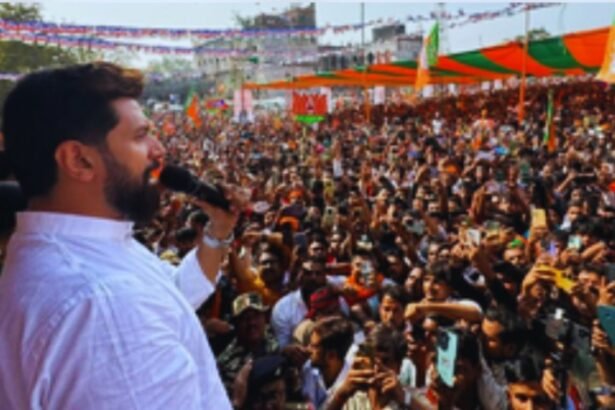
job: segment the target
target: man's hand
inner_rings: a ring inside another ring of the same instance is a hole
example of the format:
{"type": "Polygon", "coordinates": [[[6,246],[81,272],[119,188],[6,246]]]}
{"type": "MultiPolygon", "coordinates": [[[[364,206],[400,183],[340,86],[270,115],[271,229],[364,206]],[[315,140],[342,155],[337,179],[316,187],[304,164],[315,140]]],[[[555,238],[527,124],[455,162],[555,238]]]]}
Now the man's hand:
{"type": "Polygon", "coordinates": [[[547,282],[551,284],[555,284],[555,273],[551,270],[544,268],[540,266],[535,266],[525,277],[522,283],[522,294],[528,294],[531,288],[537,283],[541,281],[547,282]]]}
{"type": "Polygon", "coordinates": [[[347,399],[353,395],[358,389],[364,389],[373,384],[375,376],[375,372],[371,365],[370,359],[366,357],[357,356],[354,360],[351,368],[348,373],[346,378],[337,391],[341,396],[347,399]]]}
{"type": "Polygon", "coordinates": [[[544,391],[547,395],[549,399],[558,404],[560,399],[561,393],[561,388],[559,383],[553,372],[552,368],[548,364],[543,373],[541,384],[544,391]]]}
{"type": "Polygon", "coordinates": [[[615,305],[615,281],[608,283],[607,277],[603,277],[599,289],[599,296],[597,304],[600,305],[615,305]]]}
{"type": "Polygon", "coordinates": [[[296,344],[290,344],[283,348],[281,353],[285,356],[296,366],[300,368],[305,364],[309,357],[309,351],[306,347],[296,344]]]}
{"type": "Polygon", "coordinates": [[[253,364],[251,358],[240,370],[237,375],[234,382],[233,398],[232,400],[234,408],[243,408],[247,394],[248,388],[248,382],[249,376],[251,372],[253,364]]]}
{"type": "Polygon", "coordinates": [[[404,406],[405,396],[403,388],[400,383],[398,376],[394,370],[384,368],[381,364],[378,364],[378,368],[384,369],[375,375],[375,383],[379,388],[379,392],[384,396],[388,396],[395,400],[399,405],[404,406]]]}
{"type": "Polygon", "coordinates": [[[205,330],[208,335],[217,335],[226,334],[232,331],[233,327],[227,322],[216,318],[212,318],[205,321],[205,330]]]}
{"type": "Polygon", "coordinates": [[[247,197],[246,193],[242,192],[241,188],[228,185],[223,187],[224,195],[231,204],[229,210],[226,210],[212,205],[204,201],[194,199],[193,202],[201,208],[209,217],[209,233],[216,239],[223,240],[229,237],[235,226],[239,217],[240,212],[247,206],[249,198],[247,197]]]}
{"type": "Polygon", "coordinates": [[[405,319],[413,323],[417,322],[423,317],[424,313],[424,312],[421,308],[425,307],[419,303],[411,303],[406,306],[406,307],[404,315],[405,319]]]}
{"type": "MultiPolygon", "coordinates": [[[[219,241],[223,241],[230,237],[237,222],[240,212],[246,207],[248,197],[242,195],[240,189],[233,189],[229,186],[224,187],[225,196],[229,201],[231,205],[229,210],[225,210],[211,205],[203,201],[197,200],[192,200],[210,217],[210,222],[208,227],[205,234],[211,236],[219,241]]],[[[226,249],[209,247],[200,241],[198,248],[197,256],[201,269],[210,282],[214,283],[218,274],[222,260],[226,253],[226,249]]]]}
{"type": "Polygon", "coordinates": [[[599,355],[605,353],[612,356],[615,356],[615,348],[611,344],[607,334],[601,327],[597,319],[593,321],[592,332],[591,344],[593,348],[597,351],[599,355]]]}

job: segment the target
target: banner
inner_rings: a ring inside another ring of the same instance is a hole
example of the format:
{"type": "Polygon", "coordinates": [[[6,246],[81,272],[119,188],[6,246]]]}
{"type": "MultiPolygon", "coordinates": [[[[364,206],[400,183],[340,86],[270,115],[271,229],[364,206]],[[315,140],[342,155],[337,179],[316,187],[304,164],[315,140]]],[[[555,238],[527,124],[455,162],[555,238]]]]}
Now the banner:
{"type": "Polygon", "coordinates": [[[373,101],[374,105],[383,104],[384,104],[385,100],[386,92],[386,88],[383,86],[377,86],[375,87],[374,88],[373,97],[373,101]]]}
{"type": "Polygon", "coordinates": [[[320,89],[320,93],[325,96],[327,104],[327,113],[332,113],[334,110],[334,105],[331,88],[327,87],[321,87],[320,89]]]}
{"type": "Polygon", "coordinates": [[[234,112],[233,121],[241,123],[254,122],[253,101],[252,94],[251,90],[247,90],[235,90],[234,96],[234,100],[233,104],[234,112]]]}
{"type": "Polygon", "coordinates": [[[325,94],[302,94],[297,92],[293,92],[292,112],[295,116],[295,120],[310,125],[322,121],[328,112],[327,97],[325,94]]]}

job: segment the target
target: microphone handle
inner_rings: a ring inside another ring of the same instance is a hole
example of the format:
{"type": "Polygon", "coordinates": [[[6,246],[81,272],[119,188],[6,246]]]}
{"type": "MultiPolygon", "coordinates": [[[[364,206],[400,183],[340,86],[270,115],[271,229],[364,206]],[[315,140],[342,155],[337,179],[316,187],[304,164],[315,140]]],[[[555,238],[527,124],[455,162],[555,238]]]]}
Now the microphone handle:
{"type": "Polygon", "coordinates": [[[224,195],[223,190],[219,187],[215,186],[199,181],[195,185],[195,190],[190,194],[197,198],[212,205],[225,210],[230,210],[230,203],[224,195]]]}

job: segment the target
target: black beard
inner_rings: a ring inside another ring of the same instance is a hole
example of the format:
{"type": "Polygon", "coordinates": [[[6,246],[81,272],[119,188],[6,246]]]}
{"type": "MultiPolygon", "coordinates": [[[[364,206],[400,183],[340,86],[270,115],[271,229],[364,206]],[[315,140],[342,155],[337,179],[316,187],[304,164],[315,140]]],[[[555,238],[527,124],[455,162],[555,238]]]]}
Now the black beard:
{"type": "Polygon", "coordinates": [[[104,186],[104,193],[106,201],[119,213],[125,218],[136,223],[146,223],[152,220],[159,208],[160,204],[160,194],[157,188],[149,183],[150,174],[153,169],[157,168],[158,164],[154,163],[147,167],[139,181],[131,177],[130,172],[126,166],[118,162],[112,154],[105,148],[100,151],[107,171],[107,177],[104,186]]]}

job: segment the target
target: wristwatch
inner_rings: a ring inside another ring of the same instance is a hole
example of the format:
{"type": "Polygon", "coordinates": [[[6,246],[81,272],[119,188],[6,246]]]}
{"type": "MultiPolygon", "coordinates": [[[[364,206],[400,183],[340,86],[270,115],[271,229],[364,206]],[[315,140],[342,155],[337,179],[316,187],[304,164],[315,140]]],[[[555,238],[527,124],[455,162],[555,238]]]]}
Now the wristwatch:
{"type": "Polygon", "coordinates": [[[219,249],[227,247],[231,245],[234,239],[234,235],[232,231],[227,238],[222,240],[218,239],[214,237],[210,234],[210,225],[208,224],[205,228],[203,238],[203,243],[208,247],[212,249],[219,249]]]}

